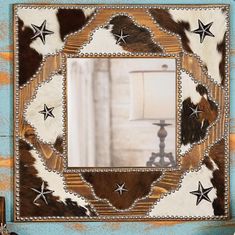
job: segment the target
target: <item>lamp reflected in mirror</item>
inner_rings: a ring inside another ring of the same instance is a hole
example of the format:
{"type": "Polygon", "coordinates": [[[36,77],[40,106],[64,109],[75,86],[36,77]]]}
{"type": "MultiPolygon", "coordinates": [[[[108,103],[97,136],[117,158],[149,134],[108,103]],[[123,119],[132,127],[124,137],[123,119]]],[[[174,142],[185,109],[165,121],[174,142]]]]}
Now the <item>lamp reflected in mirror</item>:
{"type": "Polygon", "coordinates": [[[154,123],[152,124],[160,127],[158,132],[159,142],[159,153],[152,152],[150,159],[147,161],[146,166],[149,167],[175,167],[175,161],[172,152],[166,153],[165,150],[166,145],[165,140],[167,136],[167,132],[166,127],[172,124],[166,122],[166,120],[175,120],[176,112],[176,104],[175,97],[176,83],[171,81],[175,81],[175,70],[168,70],[168,66],[165,64],[162,65],[162,70],[143,71],[139,70],[133,71],[130,72],[130,97],[131,101],[130,106],[130,121],[149,121],[154,123]],[[159,123],[153,122],[159,120],[159,123]]]}

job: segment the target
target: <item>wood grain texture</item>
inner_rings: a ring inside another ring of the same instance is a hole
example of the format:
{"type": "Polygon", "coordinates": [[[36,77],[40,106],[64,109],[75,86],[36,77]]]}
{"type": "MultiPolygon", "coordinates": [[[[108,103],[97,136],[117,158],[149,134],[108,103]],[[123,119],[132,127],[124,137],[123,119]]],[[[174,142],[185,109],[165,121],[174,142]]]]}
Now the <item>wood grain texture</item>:
{"type": "Polygon", "coordinates": [[[13,161],[12,157],[7,156],[9,157],[6,158],[5,156],[4,158],[0,156],[0,169],[1,167],[4,168],[2,167],[6,168],[4,167],[8,168],[13,167],[13,161]]]}
{"type": "MultiPolygon", "coordinates": [[[[83,234],[98,234],[102,235],[111,234],[124,234],[128,235],[137,234],[148,234],[152,235],[159,234],[164,234],[181,235],[179,234],[206,235],[210,234],[219,235],[223,234],[228,235],[233,234],[235,230],[235,209],[234,205],[235,197],[235,188],[231,186],[232,219],[229,221],[216,221],[194,222],[170,222],[164,221],[154,222],[110,223],[35,223],[27,223],[23,224],[17,223],[12,223],[12,210],[13,204],[12,195],[12,180],[9,176],[9,180],[4,183],[11,186],[7,191],[1,191],[1,194],[6,196],[7,202],[7,216],[8,226],[11,231],[15,231],[22,235],[29,235],[38,234],[51,235],[55,234],[59,235],[68,234],[72,235],[83,234]]],[[[1,26],[0,31],[2,38],[0,41],[0,49],[3,52],[10,51],[12,54],[12,38],[10,38],[12,31],[8,29],[12,18],[10,15],[12,5],[10,4],[28,2],[25,0],[10,0],[6,1],[2,1],[0,11],[0,22],[1,26]]],[[[1,156],[5,157],[12,156],[12,146],[11,141],[3,141],[6,136],[11,140],[12,138],[12,132],[7,133],[2,131],[4,127],[1,125],[1,135],[0,139],[1,143],[0,150],[1,156]]],[[[235,155],[234,152],[231,156],[231,185],[235,185],[235,155]]],[[[1,79],[0,80],[0,93],[4,95],[4,99],[1,99],[1,103],[8,104],[11,99],[12,93],[3,93],[1,79]]],[[[221,0],[196,0],[192,3],[199,4],[211,4],[221,3],[221,0]]],[[[6,124],[12,127],[13,123],[9,116],[5,116],[0,112],[0,120],[4,119],[6,124]]],[[[235,54],[235,44],[233,39],[232,41],[232,65],[234,68],[235,54]]],[[[61,0],[60,3],[84,3],[84,1],[70,0],[61,0]]],[[[125,1],[109,0],[105,0],[102,2],[107,4],[114,3],[126,3],[125,1]]],[[[235,7],[235,2],[231,0],[224,0],[223,3],[230,4],[233,12],[235,7]]],[[[234,138],[234,132],[233,132],[230,139],[231,143],[231,150],[235,151],[234,138]]],[[[231,119],[235,120],[235,106],[231,107],[231,119]]],[[[232,27],[234,26],[235,18],[235,14],[231,14],[232,27]]],[[[12,70],[8,67],[7,71],[8,77],[12,77],[12,70]]],[[[87,0],[86,3],[100,3],[96,0],[87,0]]],[[[7,175],[12,176],[12,168],[8,168],[7,175]]],[[[191,4],[192,0],[184,0],[183,4],[191,4]]],[[[131,3],[143,3],[143,0],[135,0],[131,3]]],[[[165,4],[166,0],[159,0],[158,4],[165,4]]],[[[144,3],[156,3],[154,0],[147,1],[144,3]]],[[[43,1],[49,3],[55,3],[54,0],[43,1]]],[[[0,168],[0,173],[5,172],[5,168],[0,168]]],[[[169,3],[180,3],[179,1],[173,0],[169,3]]],[[[234,27],[233,27],[231,38],[234,38],[234,27]]],[[[33,0],[30,2],[43,2],[40,0],[33,0]]],[[[235,91],[234,82],[231,90],[235,91]]],[[[232,79],[234,79],[234,73],[231,73],[232,79]]],[[[11,90],[10,86],[7,84],[7,89],[11,90]]],[[[1,62],[0,64],[0,70],[3,69],[1,62]]],[[[231,101],[234,104],[234,95],[231,101]]],[[[13,108],[11,100],[11,110],[13,108]]]]}

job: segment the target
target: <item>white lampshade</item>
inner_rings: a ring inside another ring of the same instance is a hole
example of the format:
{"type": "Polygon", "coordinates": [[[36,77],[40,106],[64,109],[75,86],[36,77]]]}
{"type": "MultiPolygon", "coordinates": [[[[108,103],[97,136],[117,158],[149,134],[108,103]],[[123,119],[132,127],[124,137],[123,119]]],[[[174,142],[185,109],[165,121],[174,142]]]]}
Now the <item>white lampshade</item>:
{"type": "Polygon", "coordinates": [[[130,72],[130,105],[129,120],[170,120],[175,119],[176,111],[176,76],[175,71],[166,71],[136,71],[130,72]]]}

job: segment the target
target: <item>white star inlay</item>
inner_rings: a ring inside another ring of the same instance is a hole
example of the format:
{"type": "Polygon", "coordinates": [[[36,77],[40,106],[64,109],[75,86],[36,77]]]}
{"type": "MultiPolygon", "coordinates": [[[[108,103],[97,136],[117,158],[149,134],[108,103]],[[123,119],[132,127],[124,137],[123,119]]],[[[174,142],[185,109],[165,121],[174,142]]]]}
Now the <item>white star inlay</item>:
{"type": "Polygon", "coordinates": [[[122,42],[126,43],[125,38],[129,37],[131,35],[125,34],[124,35],[123,30],[121,30],[120,32],[120,36],[119,34],[114,34],[118,39],[117,38],[116,44],[117,44],[122,41],[122,42]]]}
{"type": "Polygon", "coordinates": [[[35,202],[40,198],[42,198],[47,205],[48,205],[47,199],[46,199],[45,195],[53,193],[55,191],[48,190],[50,191],[44,191],[45,187],[44,181],[43,183],[42,181],[41,190],[42,191],[36,190],[38,189],[31,188],[31,190],[35,191],[37,194],[38,192],[38,194],[34,200],[33,203],[37,205],[39,205],[35,202]]]}
{"type": "Polygon", "coordinates": [[[128,191],[125,187],[124,189],[125,183],[124,183],[121,185],[117,184],[117,189],[116,187],[115,192],[117,192],[121,195],[122,195],[124,191],[128,191]]]}
{"type": "Polygon", "coordinates": [[[195,109],[191,107],[189,108],[192,110],[192,114],[191,112],[190,116],[195,115],[198,119],[198,113],[199,113],[203,112],[198,110],[198,106],[197,105],[195,109]]]}

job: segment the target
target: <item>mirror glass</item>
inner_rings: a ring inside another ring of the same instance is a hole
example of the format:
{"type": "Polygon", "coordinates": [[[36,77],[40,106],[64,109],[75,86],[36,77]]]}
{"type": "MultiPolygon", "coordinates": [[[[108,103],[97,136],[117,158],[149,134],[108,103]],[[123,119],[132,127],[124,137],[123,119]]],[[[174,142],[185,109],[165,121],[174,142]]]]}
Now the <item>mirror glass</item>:
{"type": "Polygon", "coordinates": [[[154,58],[69,58],[67,61],[67,141],[68,167],[171,167],[175,165],[176,147],[176,130],[175,126],[176,120],[176,59],[154,58]]]}

